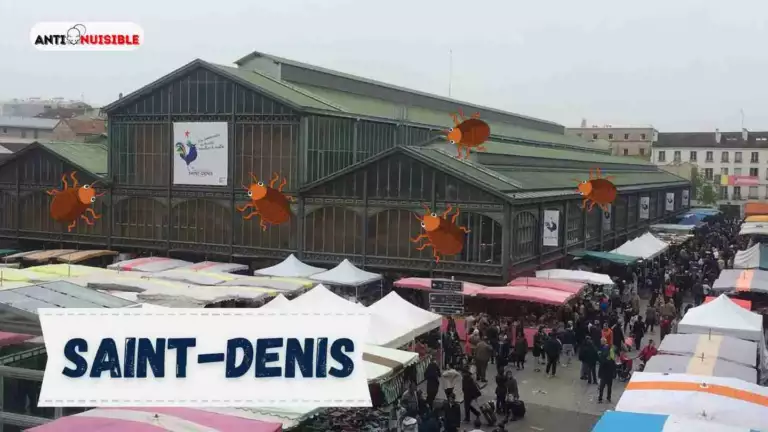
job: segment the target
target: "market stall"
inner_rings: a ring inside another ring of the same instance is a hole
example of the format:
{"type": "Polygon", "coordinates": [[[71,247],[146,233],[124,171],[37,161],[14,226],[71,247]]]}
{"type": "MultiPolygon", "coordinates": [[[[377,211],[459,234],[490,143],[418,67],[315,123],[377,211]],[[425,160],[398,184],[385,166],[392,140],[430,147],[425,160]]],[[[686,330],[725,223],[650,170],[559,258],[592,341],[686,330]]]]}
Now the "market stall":
{"type": "MultiPolygon", "coordinates": [[[[423,291],[432,291],[432,284],[433,280],[438,280],[440,279],[420,278],[411,277],[399,279],[393,285],[399,288],[405,288],[423,291]]],[[[473,295],[477,292],[486,288],[485,285],[462,281],[463,293],[465,295],[473,295]]]]}
{"type": "Polygon", "coordinates": [[[247,265],[228,262],[224,262],[204,261],[179,268],[181,269],[193,271],[218,272],[225,273],[242,273],[246,272],[250,269],[247,265]]]}
{"type": "Polygon", "coordinates": [[[707,419],[694,419],[683,416],[671,415],[645,414],[630,412],[606,411],[592,430],[592,432],[679,432],[688,431],[711,432],[756,432],[750,428],[727,425],[707,419]]]}
{"type": "Polygon", "coordinates": [[[757,268],[759,269],[768,270],[768,245],[758,243],[745,250],[738,251],[735,256],[733,266],[736,269],[753,269],[757,268]]]}
{"type": "Polygon", "coordinates": [[[2,258],[4,263],[10,263],[19,261],[26,256],[34,254],[45,251],[41,250],[33,250],[31,251],[23,251],[14,253],[7,255],[2,258]]]}
{"type": "Polygon", "coordinates": [[[192,265],[192,262],[164,257],[149,257],[137,258],[118,262],[107,266],[108,269],[120,271],[156,272],[192,265]]]}
{"type": "Polygon", "coordinates": [[[542,279],[552,279],[572,281],[580,282],[592,285],[597,285],[601,286],[608,285],[615,285],[608,275],[604,274],[578,270],[553,269],[551,270],[541,270],[536,272],[536,277],[542,279]]]}
{"type": "Polygon", "coordinates": [[[579,251],[570,252],[571,255],[578,258],[587,259],[602,260],[621,265],[629,265],[637,262],[639,258],[634,256],[629,256],[616,253],[600,251],[589,251],[581,250],[579,251]]]}
{"type": "Polygon", "coordinates": [[[678,415],[693,419],[708,420],[756,430],[768,430],[768,388],[763,387],[734,378],[710,377],[681,374],[667,374],[643,372],[636,372],[632,376],[616,406],[616,411],[669,415],[678,415]]]}
{"type": "Polygon", "coordinates": [[[741,225],[739,235],[768,235],[768,223],[762,222],[746,222],[741,225]]]}
{"type": "Polygon", "coordinates": [[[297,259],[292,253],[284,260],[280,263],[276,265],[258,270],[254,271],[254,275],[287,277],[302,278],[306,278],[319,273],[325,272],[327,269],[311,266],[306,264],[297,259]]]}
{"type": "Polygon", "coordinates": [[[747,216],[744,221],[745,222],[768,222],[768,215],[753,215],[751,216],[747,216]]]}
{"type": "MultiPolygon", "coordinates": [[[[731,301],[732,301],[739,306],[747,310],[751,310],[752,308],[752,301],[736,298],[731,297],[731,301]]],[[[704,300],[704,303],[708,303],[715,300],[718,297],[714,296],[706,296],[704,300]]]]}
{"type": "Polygon", "coordinates": [[[47,424],[29,429],[26,431],[42,432],[106,431],[117,432],[145,432],[165,430],[170,431],[203,432],[239,432],[243,431],[256,432],[282,432],[282,425],[277,422],[267,422],[245,418],[241,416],[223,414],[205,410],[186,408],[138,408],[97,408],[73,415],[59,418],[47,424]]]}
{"type": "Polygon", "coordinates": [[[518,286],[511,286],[489,287],[479,291],[475,295],[479,298],[487,298],[497,300],[512,300],[530,302],[548,305],[561,306],[575,297],[575,293],[548,288],[533,286],[518,286]]]}
{"type": "Polygon", "coordinates": [[[332,269],[310,276],[311,280],[328,285],[336,291],[347,294],[346,288],[350,288],[354,289],[354,296],[355,300],[367,304],[371,304],[375,301],[383,297],[382,276],[379,274],[366,271],[358,268],[348,260],[344,259],[341,263],[332,269]]]}
{"type": "Polygon", "coordinates": [[[670,245],[660,240],[650,233],[646,233],[641,236],[627,242],[618,248],[612,251],[612,253],[630,256],[645,259],[651,259],[660,255],[669,248],[670,245]]]}
{"type": "Polygon", "coordinates": [[[658,347],[659,354],[665,354],[694,357],[714,358],[753,368],[757,366],[758,343],[727,336],[700,334],[668,334],[658,347]]]}
{"type": "Polygon", "coordinates": [[[0,281],[19,282],[28,282],[33,283],[57,280],[61,278],[50,274],[39,273],[25,269],[0,268],[0,281]]]}
{"type": "Polygon", "coordinates": [[[442,319],[442,316],[420,308],[412,304],[405,300],[393,291],[388,294],[384,297],[368,307],[368,310],[376,314],[389,316],[394,320],[405,324],[410,330],[411,335],[414,337],[440,327],[442,319]]]}
{"type": "Polygon", "coordinates": [[[118,272],[97,267],[88,266],[77,264],[68,264],[60,263],[58,264],[48,264],[29,267],[24,270],[41,274],[45,274],[60,277],[75,277],[92,275],[97,274],[110,275],[115,274],[118,272]]]}
{"type": "Polygon", "coordinates": [[[712,285],[712,290],[717,293],[732,292],[751,292],[768,293],[768,271],[759,269],[724,269],[712,285]]]}
{"type": "Polygon", "coordinates": [[[546,279],[527,277],[519,277],[506,284],[509,286],[523,286],[547,288],[572,293],[578,295],[586,288],[587,284],[583,282],[577,282],[553,279],[546,279]]]}
{"type": "Polygon", "coordinates": [[[758,314],[748,311],[737,305],[724,294],[713,301],[690,309],[678,324],[678,333],[724,335],[746,340],[759,342],[763,340],[762,317],[758,314]]]}
{"type": "Polygon", "coordinates": [[[719,359],[713,356],[708,357],[704,354],[693,356],[669,355],[659,354],[652,357],[645,365],[644,372],[655,373],[668,373],[696,375],[710,377],[717,377],[736,378],[751,383],[757,383],[757,371],[754,367],[750,367],[719,359]]]}
{"type": "Polygon", "coordinates": [[[39,264],[46,263],[57,258],[77,251],[73,249],[53,249],[49,250],[39,251],[35,253],[28,254],[22,257],[22,260],[31,264],[39,264]]]}
{"type": "Polygon", "coordinates": [[[275,310],[280,308],[287,307],[290,302],[290,300],[286,298],[283,294],[279,294],[274,297],[267,303],[260,307],[263,309],[275,309],[275,310]]]}

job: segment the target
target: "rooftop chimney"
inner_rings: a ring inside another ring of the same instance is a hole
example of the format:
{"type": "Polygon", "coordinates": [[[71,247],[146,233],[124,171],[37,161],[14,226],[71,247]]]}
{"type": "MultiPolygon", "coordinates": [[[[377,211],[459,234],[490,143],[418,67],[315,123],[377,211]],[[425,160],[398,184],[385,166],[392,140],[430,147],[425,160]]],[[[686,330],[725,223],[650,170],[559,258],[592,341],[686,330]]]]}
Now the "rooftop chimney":
{"type": "Polygon", "coordinates": [[[122,99],[123,97],[123,93],[119,93],[118,98],[118,99],[122,99]]]}
{"type": "Polygon", "coordinates": [[[744,142],[747,142],[748,140],[748,130],[746,128],[742,128],[742,138],[744,142]]]}
{"type": "Polygon", "coordinates": [[[720,144],[721,140],[721,133],[718,127],[715,131],[715,140],[716,144],[720,144]]]}
{"type": "Polygon", "coordinates": [[[580,127],[582,128],[586,128],[587,126],[587,121],[584,117],[581,122],[581,123],[580,127]]]}

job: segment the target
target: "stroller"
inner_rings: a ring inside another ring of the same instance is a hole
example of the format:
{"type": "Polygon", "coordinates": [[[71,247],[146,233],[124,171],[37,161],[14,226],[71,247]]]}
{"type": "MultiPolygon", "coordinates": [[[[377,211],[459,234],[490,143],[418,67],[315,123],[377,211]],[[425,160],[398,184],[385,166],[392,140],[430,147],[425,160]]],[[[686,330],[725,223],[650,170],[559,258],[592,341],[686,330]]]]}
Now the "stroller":
{"type": "Polygon", "coordinates": [[[622,351],[617,362],[617,378],[622,382],[628,382],[631,378],[634,368],[634,364],[633,362],[634,358],[630,358],[625,351],[622,351]]]}

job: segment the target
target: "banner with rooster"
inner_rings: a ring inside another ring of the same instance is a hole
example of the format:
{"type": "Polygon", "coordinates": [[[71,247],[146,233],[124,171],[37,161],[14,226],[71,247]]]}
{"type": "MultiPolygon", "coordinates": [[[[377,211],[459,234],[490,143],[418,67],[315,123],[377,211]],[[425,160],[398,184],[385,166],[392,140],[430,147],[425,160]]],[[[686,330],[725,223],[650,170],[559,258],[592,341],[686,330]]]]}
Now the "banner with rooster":
{"type": "Polygon", "coordinates": [[[560,212],[557,210],[545,210],[544,214],[543,235],[543,246],[557,247],[559,242],[559,238],[560,212]]]}
{"type": "Polygon", "coordinates": [[[640,198],[640,205],[639,218],[642,220],[648,220],[650,215],[649,206],[650,208],[650,197],[648,196],[643,196],[641,197],[640,198]]]}
{"type": "Polygon", "coordinates": [[[226,186],[228,170],[228,124],[224,122],[175,122],[174,125],[173,144],[174,149],[173,164],[174,175],[172,183],[182,185],[193,185],[226,186]]]}

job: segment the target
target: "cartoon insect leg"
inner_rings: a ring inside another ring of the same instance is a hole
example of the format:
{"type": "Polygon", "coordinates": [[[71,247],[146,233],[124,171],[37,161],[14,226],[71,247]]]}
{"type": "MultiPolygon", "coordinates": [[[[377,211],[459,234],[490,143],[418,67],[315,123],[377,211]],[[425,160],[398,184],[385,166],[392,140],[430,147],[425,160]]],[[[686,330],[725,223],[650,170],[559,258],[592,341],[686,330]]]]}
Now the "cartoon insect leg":
{"type": "Polygon", "coordinates": [[[101,218],[102,216],[97,214],[92,208],[88,208],[84,211],[87,213],[91,215],[93,220],[96,220],[101,218]]]}
{"type": "Polygon", "coordinates": [[[470,148],[469,146],[465,146],[465,159],[469,159],[470,157],[470,148]]]}
{"type": "Polygon", "coordinates": [[[450,204],[447,209],[442,213],[441,218],[446,219],[447,215],[453,210],[453,208],[450,204]]]}
{"type": "Polygon", "coordinates": [[[457,207],[456,209],[456,213],[452,216],[451,222],[454,224],[460,213],[460,208],[457,207]]]}
{"type": "Polygon", "coordinates": [[[272,179],[270,181],[269,186],[270,188],[274,188],[275,185],[280,178],[280,177],[279,173],[275,172],[274,171],[272,179]]]}
{"type": "Polygon", "coordinates": [[[488,150],[487,149],[484,145],[480,145],[476,147],[476,151],[480,151],[484,152],[488,150]]]}
{"type": "Polygon", "coordinates": [[[461,120],[464,121],[467,119],[465,116],[462,108],[459,108],[458,110],[458,114],[461,120]]]}
{"type": "Polygon", "coordinates": [[[457,115],[458,114],[452,113],[450,114],[453,120],[455,126],[457,126],[462,123],[460,122],[457,115]]]}
{"type": "Polygon", "coordinates": [[[587,203],[589,202],[589,198],[587,198],[585,197],[582,201],[582,203],[581,208],[583,209],[587,207],[587,203]]]}
{"type": "Polygon", "coordinates": [[[92,226],[94,225],[94,222],[88,218],[85,214],[81,215],[80,218],[84,220],[87,225],[92,226]]]}
{"type": "Polygon", "coordinates": [[[263,217],[260,221],[260,226],[262,229],[262,231],[266,231],[268,227],[268,226],[264,220],[263,217]]]}
{"type": "Polygon", "coordinates": [[[74,229],[77,224],[77,219],[76,219],[72,221],[68,227],[68,232],[71,232],[73,228],[74,229]]]}
{"type": "Polygon", "coordinates": [[[592,211],[596,203],[594,201],[590,201],[588,206],[587,211],[590,212],[592,211]]]}
{"type": "Polygon", "coordinates": [[[462,148],[461,144],[458,143],[456,144],[457,148],[457,158],[460,159],[461,159],[463,155],[462,154],[462,148]]]}
{"type": "Polygon", "coordinates": [[[254,206],[255,205],[251,202],[250,202],[240,207],[236,207],[239,212],[243,212],[247,209],[253,208],[254,206]]]}
{"type": "Polygon", "coordinates": [[[428,247],[432,247],[434,251],[434,245],[431,243],[427,242],[416,248],[416,250],[421,251],[428,247]]]}
{"type": "MultiPolygon", "coordinates": [[[[260,217],[260,213],[259,211],[254,209],[252,212],[242,218],[245,220],[249,220],[255,216],[259,215],[260,217]]],[[[250,205],[246,205],[247,208],[250,205]]]]}
{"type": "Polygon", "coordinates": [[[476,112],[470,116],[472,117],[470,118],[474,119],[478,119],[480,118],[480,114],[479,112],[476,112]]]}
{"type": "Polygon", "coordinates": [[[287,185],[287,179],[285,178],[283,178],[277,189],[280,192],[282,192],[283,188],[287,185]]]}
{"type": "Polygon", "coordinates": [[[604,212],[609,213],[610,211],[609,205],[607,204],[601,204],[600,207],[604,212]]]}
{"type": "Polygon", "coordinates": [[[418,236],[412,239],[410,237],[409,240],[413,243],[414,243],[418,242],[423,239],[427,239],[429,237],[425,234],[419,234],[418,236]]]}
{"type": "Polygon", "coordinates": [[[72,180],[73,184],[72,183],[72,188],[78,188],[79,184],[79,183],[76,177],[76,171],[72,171],[74,172],[71,172],[70,176],[72,180]]]}

